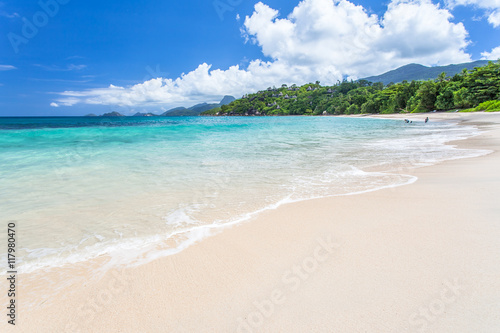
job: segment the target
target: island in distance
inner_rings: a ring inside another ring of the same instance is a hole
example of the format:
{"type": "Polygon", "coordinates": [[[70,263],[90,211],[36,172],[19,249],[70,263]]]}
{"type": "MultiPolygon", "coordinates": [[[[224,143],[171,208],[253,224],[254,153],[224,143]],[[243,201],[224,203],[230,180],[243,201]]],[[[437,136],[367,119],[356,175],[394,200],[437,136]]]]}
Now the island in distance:
{"type": "MultiPolygon", "coordinates": [[[[152,113],[144,113],[138,112],[131,116],[136,117],[149,117],[164,116],[168,117],[185,116],[199,116],[202,112],[210,110],[230,103],[236,99],[232,96],[225,95],[220,103],[204,103],[198,104],[188,108],[182,107],[178,107],[167,111],[159,115],[152,113]]],[[[126,117],[126,116],[116,111],[112,111],[114,112],[104,113],[99,117],[126,117]]],[[[96,117],[97,115],[93,114],[89,114],[85,117],[96,117]]]]}

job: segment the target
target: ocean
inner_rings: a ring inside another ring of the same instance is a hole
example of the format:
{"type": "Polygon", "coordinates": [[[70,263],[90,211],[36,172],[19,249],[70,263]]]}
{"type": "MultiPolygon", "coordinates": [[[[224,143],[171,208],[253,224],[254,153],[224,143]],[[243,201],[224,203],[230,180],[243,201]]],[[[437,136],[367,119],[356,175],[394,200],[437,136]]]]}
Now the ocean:
{"type": "MultiPolygon", "coordinates": [[[[249,220],[261,212],[290,202],[330,196],[349,195],[412,183],[417,179],[405,173],[410,168],[433,164],[446,160],[483,155],[482,151],[459,149],[444,143],[480,134],[476,128],[447,122],[416,122],[406,125],[402,120],[384,119],[328,117],[150,117],[104,118],[67,117],[63,118],[0,118],[0,219],[6,227],[9,221],[16,221],[18,242],[17,259],[19,273],[42,272],[68,264],[81,263],[103,255],[110,264],[140,265],[158,257],[176,253],[220,228],[249,220]]],[[[5,244],[7,235],[0,232],[0,243],[5,244]]],[[[2,252],[2,261],[6,262],[6,252],[2,252]]]]}

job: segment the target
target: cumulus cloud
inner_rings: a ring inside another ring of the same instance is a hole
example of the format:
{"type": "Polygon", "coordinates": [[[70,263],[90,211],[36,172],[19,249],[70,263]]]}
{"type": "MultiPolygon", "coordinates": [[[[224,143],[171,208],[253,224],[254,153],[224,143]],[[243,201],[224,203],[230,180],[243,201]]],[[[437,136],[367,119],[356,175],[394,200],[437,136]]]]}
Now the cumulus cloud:
{"type": "Polygon", "coordinates": [[[270,61],[252,60],[245,69],[235,65],[225,70],[213,69],[207,64],[201,64],[194,70],[175,79],[158,77],[130,87],[120,87],[112,85],[106,88],[63,92],[55,102],[61,105],[73,105],[79,103],[128,106],[161,105],[181,105],[190,103],[218,101],[225,94],[240,96],[249,92],[284,83],[301,84],[318,80],[326,84],[332,84],[346,77],[354,79],[380,73],[408,63],[418,63],[426,65],[441,65],[469,61],[471,56],[465,52],[468,34],[462,23],[453,23],[451,12],[427,0],[393,0],[382,17],[368,14],[365,9],[346,0],[304,0],[298,4],[287,17],[281,17],[278,11],[261,2],[255,5],[253,14],[245,17],[241,32],[246,40],[256,44],[270,61]]]}
{"type": "Polygon", "coordinates": [[[488,19],[488,22],[495,27],[500,27],[500,0],[447,0],[446,2],[449,8],[453,8],[457,6],[473,6],[477,8],[481,9],[485,11],[488,19]]]}
{"type": "Polygon", "coordinates": [[[500,46],[499,46],[495,48],[490,52],[485,52],[481,53],[482,59],[487,60],[496,60],[500,59],[500,46]]]}
{"type": "Polygon", "coordinates": [[[49,105],[52,107],[59,107],[59,105],[57,103],[53,102],[49,105]]]}
{"type": "Polygon", "coordinates": [[[131,87],[122,87],[111,85],[106,88],[84,90],[86,91],[65,91],[57,101],[61,105],[69,106],[79,103],[108,105],[131,106],[143,105],[148,106],[168,104],[180,104],[204,102],[218,102],[223,95],[228,94],[239,96],[250,90],[256,90],[264,86],[275,84],[276,75],[281,75],[285,68],[257,60],[250,62],[245,71],[237,65],[226,70],[214,69],[206,63],[199,65],[198,68],[176,79],[155,78],[131,87]]]}
{"type": "Polygon", "coordinates": [[[262,48],[263,53],[276,61],[298,66],[311,66],[320,72],[321,79],[326,80],[334,74],[336,80],[341,75],[359,77],[378,73],[394,67],[412,62],[430,65],[467,61],[471,57],[463,51],[467,45],[467,32],[462,23],[456,24],[449,22],[453,15],[428,1],[393,1],[382,18],[367,14],[363,7],[355,5],[348,1],[314,0],[306,0],[299,4],[286,19],[277,19],[278,12],[261,3],[256,4],[254,14],[245,20],[246,33],[262,48]],[[328,75],[322,75],[326,71],[328,75]]]}

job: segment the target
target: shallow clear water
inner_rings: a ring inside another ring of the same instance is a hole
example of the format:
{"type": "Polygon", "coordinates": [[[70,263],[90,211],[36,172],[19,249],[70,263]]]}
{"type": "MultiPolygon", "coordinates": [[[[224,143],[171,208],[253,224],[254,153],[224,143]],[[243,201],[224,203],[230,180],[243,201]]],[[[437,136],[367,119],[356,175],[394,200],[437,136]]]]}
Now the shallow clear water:
{"type": "Polygon", "coordinates": [[[28,272],[86,260],[106,253],[119,262],[143,262],[158,255],[174,253],[206,234],[209,229],[244,220],[265,209],[276,207],[282,203],[318,197],[349,194],[405,184],[414,181],[413,177],[402,174],[403,168],[430,164],[449,159],[479,155],[485,152],[456,149],[443,143],[451,140],[469,137],[478,133],[475,128],[445,123],[414,123],[409,125],[400,120],[324,117],[183,117],[169,118],[0,118],[0,220],[6,222],[12,220],[17,221],[21,265],[19,271],[28,272]]]}

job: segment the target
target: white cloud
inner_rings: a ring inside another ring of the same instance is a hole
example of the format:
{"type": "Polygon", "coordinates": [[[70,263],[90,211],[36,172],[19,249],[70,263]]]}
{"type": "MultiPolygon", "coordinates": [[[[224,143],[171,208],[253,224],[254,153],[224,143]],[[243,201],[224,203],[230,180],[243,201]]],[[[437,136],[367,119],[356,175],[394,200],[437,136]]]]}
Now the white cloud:
{"type": "MultiPolygon", "coordinates": [[[[13,18],[17,18],[21,16],[16,12],[15,12],[11,14],[3,10],[0,10],[0,16],[5,17],[12,19],[13,18]]],[[[4,2],[0,2],[0,8],[4,7],[5,5],[5,3],[4,2]]]]}
{"type": "Polygon", "coordinates": [[[494,26],[495,27],[499,27],[500,25],[500,8],[496,10],[489,14],[488,18],[488,22],[494,26]]]}
{"type": "Polygon", "coordinates": [[[481,9],[485,11],[488,18],[488,22],[495,27],[500,27],[500,0],[447,0],[446,2],[449,8],[453,8],[457,6],[473,6],[477,8],[481,9]]]}
{"type": "Polygon", "coordinates": [[[195,70],[183,75],[175,80],[162,78],[155,78],[128,88],[111,85],[105,88],[82,91],[67,91],[59,94],[63,97],[56,100],[59,104],[69,106],[78,103],[127,106],[146,105],[179,104],[219,101],[221,96],[229,93],[239,97],[249,90],[257,90],[264,84],[271,85],[275,81],[272,70],[268,70],[268,64],[257,60],[250,63],[247,70],[243,70],[234,65],[227,70],[211,70],[211,66],[207,64],[202,64],[195,70]]]}
{"type": "Polygon", "coordinates": [[[59,105],[57,103],[53,102],[49,105],[52,107],[59,107],[59,105]]]}
{"type": "Polygon", "coordinates": [[[495,48],[490,52],[483,52],[481,53],[482,59],[487,60],[496,60],[500,59],[500,46],[499,46],[495,48]]]}
{"type": "Polygon", "coordinates": [[[4,11],[0,11],[0,16],[5,17],[11,19],[15,18],[19,18],[21,16],[16,12],[15,12],[11,14],[4,11]]]}
{"type": "Polygon", "coordinates": [[[83,64],[76,65],[74,64],[69,64],[63,67],[55,65],[50,65],[50,66],[38,64],[34,64],[34,66],[41,68],[47,71],[63,71],[61,72],[68,71],[79,71],[85,69],[87,66],[83,64]]]}
{"type": "Polygon", "coordinates": [[[0,71],[5,71],[17,69],[15,66],[9,65],[0,65],[0,71]]]}
{"type": "Polygon", "coordinates": [[[261,48],[264,54],[276,60],[294,65],[313,66],[322,71],[326,69],[333,74],[337,73],[337,79],[342,74],[354,77],[360,77],[382,72],[393,67],[413,62],[429,65],[442,64],[469,60],[470,56],[464,52],[467,42],[467,32],[461,23],[455,24],[450,22],[451,14],[428,1],[393,1],[382,18],[372,15],[368,15],[364,9],[347,1],[315,0],[307,0],[298,5],[287,19],[275,19],[278,12],[261,3],[255,5],[256,12],[245,20],[246,31],[261,48]]]}
{"type": "Polygon", "coordinates": [[[88,66],[81,64],[79,65],[71,64],[66,67],[66,68],[68,71],[72,71],[74,70],[76,71],[84,69],[88,66]]]}
{"type": "Polygon", "coordinates": [[[185,105],[191,103],[218,101],[225,94],[240,96],[249,92],[284,83],[301,84],[318,80],[325,84],[332,84],[346,76],[356,78],[377,74],[402,65],[414,62],[426,65],[441,65],[469,61],[471,56],[465,52],[468,34],[462,23],[452,23],[450,12],[426,0],[405,1],[393,0],[382,17],[368,14],[365,9],[346,0],[304,0],[297,5],[291,14],[284,18],[279,18],[279,12],[260,2],[256,4],[254,14],[246,17],[242,29],[243,35],[261,48],[263,54],[272,61],[252,60],[245,70],[236,65],[226,70],[213,69],[207,64],[201,64],[194,70],[176,79],[157,78],[129,87],[119,87],[111,85],[107,88],[64,92],[56,102],[62,105],[72,105],[78,103],[133,106],[156,105],[185,105]]]}

